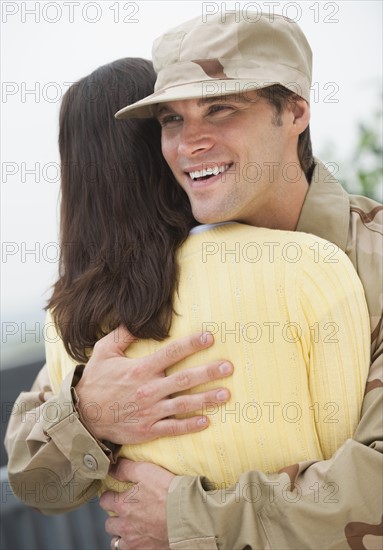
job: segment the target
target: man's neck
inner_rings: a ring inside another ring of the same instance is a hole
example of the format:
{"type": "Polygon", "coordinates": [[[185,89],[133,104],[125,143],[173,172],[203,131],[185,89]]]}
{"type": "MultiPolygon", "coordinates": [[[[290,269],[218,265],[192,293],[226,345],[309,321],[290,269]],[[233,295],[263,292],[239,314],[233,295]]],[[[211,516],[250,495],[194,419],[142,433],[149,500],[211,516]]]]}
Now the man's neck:
{"type": "Polygon", "coordinates": [[[304,175],[299,180],[289,187],[288,183],[282,185],[276,196],[271,199],[269,204],[259,211],[254,217],[247,220],[246,223],[259,227],[264,227],[274,229],[294,231],[297,226],[305,198],[309,188],[308,181],[304,175]],[[282,188],[286,185],[286,189],[282,188]]]}

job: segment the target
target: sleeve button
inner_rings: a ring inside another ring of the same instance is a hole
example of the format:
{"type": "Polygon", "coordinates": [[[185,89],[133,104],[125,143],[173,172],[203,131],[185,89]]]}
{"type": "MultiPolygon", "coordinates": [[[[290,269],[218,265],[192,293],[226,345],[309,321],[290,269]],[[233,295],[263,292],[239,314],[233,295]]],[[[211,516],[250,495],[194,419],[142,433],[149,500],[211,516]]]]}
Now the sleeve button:
{"type": "Polygon", "coordinates": [[[86,454],[84,457],[83,462],[86,467],[90,470],[96,470],[98,466],[96,459],[91,455],[90,454],[86,454]]]}

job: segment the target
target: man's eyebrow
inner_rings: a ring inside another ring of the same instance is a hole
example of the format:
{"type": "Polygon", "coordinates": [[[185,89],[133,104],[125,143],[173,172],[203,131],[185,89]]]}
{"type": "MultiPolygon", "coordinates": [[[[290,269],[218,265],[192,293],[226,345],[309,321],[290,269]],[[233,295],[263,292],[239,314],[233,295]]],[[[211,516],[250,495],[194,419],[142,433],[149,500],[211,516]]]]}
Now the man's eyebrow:
{"type": "MultiPolygon", "coordinates": [[[[219,102],[232,101],[239,103],[249,102],[245,95],[240,93],[231,94],[214,96],[200,98],[197,103],[199,107],[207,104],[219,102]]],[[[153,109],[154,115],[156,118],[164,113],[175,113],[174,109],[167,105],[168,104],[160,103],[155,105],[153,109]]]]}
{"type": "Polygon", "coordinates": [[[216,102],[234,101],[239,103],[248,102],[248,101],[244,94],[239,93],[235,93],[233,94],[222,95],[201,98],[198,102],[198,106],[199,106],[216,102]]]}
{"type": "Polygon", "coordinates": [[[164,113],[173,112],[174,114],[174,110],[169,107],[168,105],[159,103],[161,104],[156,104],[153,109],[154,115],[156,117],[157,117],[164,113]]]}

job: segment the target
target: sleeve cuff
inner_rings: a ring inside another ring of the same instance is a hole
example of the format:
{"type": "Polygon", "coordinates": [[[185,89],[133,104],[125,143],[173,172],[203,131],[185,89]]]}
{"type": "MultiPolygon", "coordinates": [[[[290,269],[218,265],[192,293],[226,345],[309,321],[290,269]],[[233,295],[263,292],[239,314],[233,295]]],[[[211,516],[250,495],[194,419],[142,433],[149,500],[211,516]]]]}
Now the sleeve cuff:
{"type": "Polygon", "coordinates": [[[67,458],[82,477],[94,479],[102,479],[106,477],[111,462],[114,463],[116,450],[95,439],[81,422],[76,407],[78,399],[74,388],[83,373],[84,365],[79,365],[70,371],[63,381],[57,401],[48,405],[43,416],[43,426],[44,430],[57,446],[63,455],[67,458]]]}

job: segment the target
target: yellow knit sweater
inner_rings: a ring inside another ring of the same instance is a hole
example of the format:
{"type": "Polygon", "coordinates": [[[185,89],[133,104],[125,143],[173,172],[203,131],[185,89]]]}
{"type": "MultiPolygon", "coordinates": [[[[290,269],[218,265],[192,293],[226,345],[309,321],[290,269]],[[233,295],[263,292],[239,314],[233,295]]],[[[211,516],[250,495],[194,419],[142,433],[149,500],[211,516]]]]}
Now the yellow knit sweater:
{"type": "MultiPolygon", "coordinates": [[[[120,454],[133,460],[154,462],[179,475],[204,475],[220,487],[234,484],[242,472],[254,469],[269,473],[304,460],[328,459],[346,439],[352,437],[358,422],[369,364],[370,347],[369,320],[362,285],[349,259],[335,245],[309,234],[272,230],[232,223],[216,226],[190,236],[179,251],[180,281],[171,333],[172,339],[199,330],[214,332],[215,342],[212,347],[182,361],[167,372],[204,364],[221,358],[230,360],[235,366],[234,375],[220,383],[230,389],[232,399],[221,407],[209,406],[203,412],[209,416],[211,426],[199,433],[159,439],[149,443],[123,446],[120,454]]],[[[61,381],[75,363],[67,356],[61,340],[46,346],[47,362],[54,391],[58,392],[61,381]]],[[[137,357],[152,353],[169,341],[142,340],[128,347],[127,356],[137,357]]],[[[216,381],[191,390],[195,392],[218,386],[216,381]]]]}

